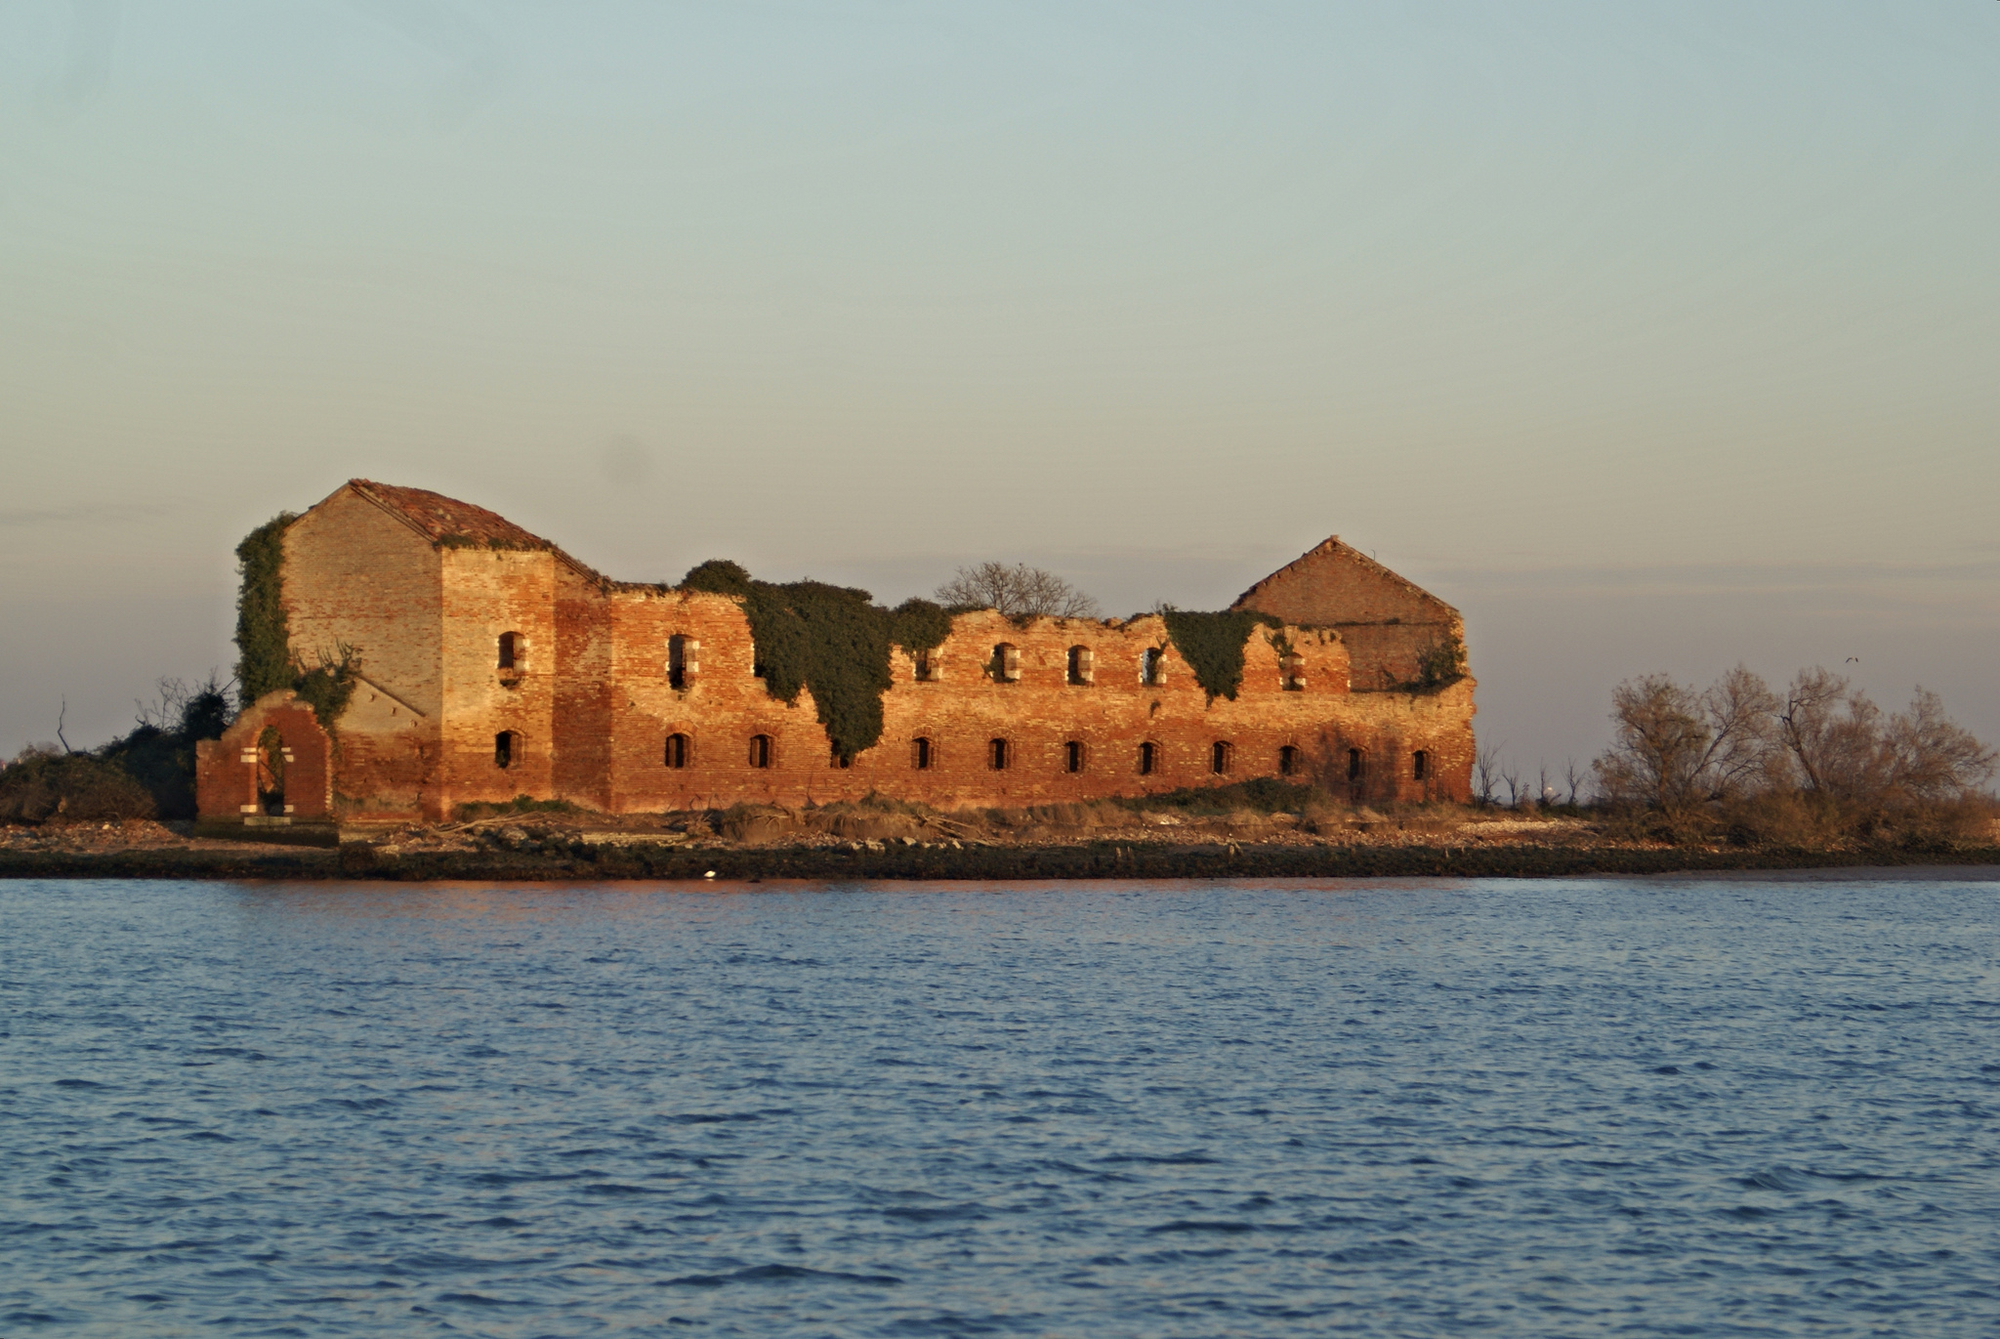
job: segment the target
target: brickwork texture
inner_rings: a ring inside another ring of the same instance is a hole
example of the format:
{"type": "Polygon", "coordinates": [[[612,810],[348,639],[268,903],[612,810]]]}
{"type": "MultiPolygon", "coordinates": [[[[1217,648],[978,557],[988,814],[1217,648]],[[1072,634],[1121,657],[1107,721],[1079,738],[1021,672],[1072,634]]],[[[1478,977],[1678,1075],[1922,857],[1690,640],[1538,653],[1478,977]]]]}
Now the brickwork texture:
{"type": "Polygon", "coordinates": [[[271,731],[290,749],[281,786],[295,816],[444,819],[466,802],[559,798],[612,813],[724,807],[743,801],[801,804],[880,795],[949,807],[1028,805],[1135,795],[1270,776],[1317,782],[1357,804],[1468,799],[1473,756],[1474,681],[1468,676],[1432,692],[1403,691],[1426,648],[1463,634],[1457,611],[1334,538],[1251,588],[1236,605],[1278,617],[1296,658],[1282,663],[1266,627],[1252,630],[1237,698],[1209,698],[1156,615],[1120,620],[1009,619],[989,610],[956,615],[944,644],[921,661],[894,648],[882,739],[844,764],[835,756],[808,689],[790,704],[773,698],[757,674],[749,623],[736,597],[611,580],[493,513],[431,493],[354,480],[300,517],[286,532],[283,582],[293,653],[303,667],[348,653],[360,666],[355,690],[330,731],[287,692],[263,698],[198,759],[200,811],[210,821],[272,808],[271,731]]]}

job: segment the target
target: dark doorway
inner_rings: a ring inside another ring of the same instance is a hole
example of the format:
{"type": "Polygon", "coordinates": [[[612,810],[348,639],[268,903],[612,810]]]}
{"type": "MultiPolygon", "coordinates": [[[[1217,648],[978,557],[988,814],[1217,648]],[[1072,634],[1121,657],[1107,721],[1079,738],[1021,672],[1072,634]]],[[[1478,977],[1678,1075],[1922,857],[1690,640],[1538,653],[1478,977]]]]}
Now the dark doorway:
{"type": "Polygon", "coordinates": [[[257,780],[258,806],[262,813],[274,816],[285,813],[285,785],[287,766],[286,750],[279,732],[273,727],[266,727],[259,736],[257,747],[257,780]]]}
{"type": "Polygon", "coordinates": [[[689,751],[689,737],[681,733],[673,733],[666,737],[664,758],[665,766],[670,769],[683,769],[688,765],[689,751]]]}

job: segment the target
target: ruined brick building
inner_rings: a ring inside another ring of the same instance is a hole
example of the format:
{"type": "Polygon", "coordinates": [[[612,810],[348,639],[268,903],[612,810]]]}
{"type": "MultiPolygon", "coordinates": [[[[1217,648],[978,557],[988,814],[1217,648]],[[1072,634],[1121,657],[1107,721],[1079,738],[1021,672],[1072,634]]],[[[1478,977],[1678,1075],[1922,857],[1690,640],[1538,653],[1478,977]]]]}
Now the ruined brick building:
{"type": "Polygon", "coordinates": [[[893,646],[879,740],[845,757],[831,747],[809,690],[787,704],[766,690],[743,601],[733,595],[610,579],[495,513],[430,492],[352,480],[282,529],[282,627],[297,665],[347,657],[346,694],[331,719],[289,690],[265,693],[198,759],[199,808],[206,821],[443,818],[464,802],[559,798],[611,813],[725,807],[738,801],[823,802],[875,793],[941,806],[1038,804],[1152,792],[1268,776],[1318,781],[1359,803],[1469,798],[1474,681],[1461,672],[1462,622],[1454,609],[1334,538],[1251,587],[1232,607],[1275,616],[1244,639],[1240,687],[1233,697],[1208,693],[1159,614],[1120,620],[1010,619],[990,610],[956,613],[940,645],[915,653],[893,646]]]}

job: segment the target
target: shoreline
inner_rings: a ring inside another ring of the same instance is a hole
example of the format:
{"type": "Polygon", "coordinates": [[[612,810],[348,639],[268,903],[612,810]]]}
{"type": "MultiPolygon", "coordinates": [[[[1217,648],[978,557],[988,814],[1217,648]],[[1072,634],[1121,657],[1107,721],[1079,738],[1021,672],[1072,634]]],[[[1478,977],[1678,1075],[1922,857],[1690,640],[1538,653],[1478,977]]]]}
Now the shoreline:
{"type": "Polygon", "coordinates": [[[1066,845],[897,846],[855,849],[843,846],[680,847],[627,844],[532,852],[498,850],[386,853],[359,842],[337,848],[251,844],[51,851],[0,850],[0,879],[131,879],[573,883],[639,880],[704,883],[709,880],[920,881],[1415,877],[1546,878],[1626,875],[1800,873],[1919,867],[1954,869],[1990,868],[2000,881],[2000,846],[1916,849],[1874,848],[1822,851],[1566,845],[1560,846],[1186,844],[1105,841],[1066,845]]]}

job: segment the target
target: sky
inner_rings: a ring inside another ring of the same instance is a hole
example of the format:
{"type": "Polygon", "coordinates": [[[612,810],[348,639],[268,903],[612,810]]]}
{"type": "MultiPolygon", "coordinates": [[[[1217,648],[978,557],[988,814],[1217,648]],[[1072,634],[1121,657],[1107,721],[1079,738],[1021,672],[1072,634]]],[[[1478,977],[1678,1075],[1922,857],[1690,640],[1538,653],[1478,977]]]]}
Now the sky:
{"type": "Polygon", "coordinates": [[[0,24],[0,753],[56,735],[84,747],[124,730],[158,678],[230,668],[236,541],[279,510],[303,510],[353,476],[433,489],[492,508],[619,578],[661,581],[720,555],[772,580],[814,575],[900,601],[985,558],[1045,565],[1096,595],[1109,613],[1224,606],[1256,579],[1334,533],[1454,604],[1466,617],[1481,740],[1525,771],[1585,761],[1606,745],[1612,685],[1651,671],[1705,683],[1740,660],[1777,681],[1813,663],[1844,670],[1890,707],[1924,684],[1987,741],[2000,741],[2000,76],[2000,7],[1989,0],[1778,3],[794,3],[15,0],[0,24]]]}

